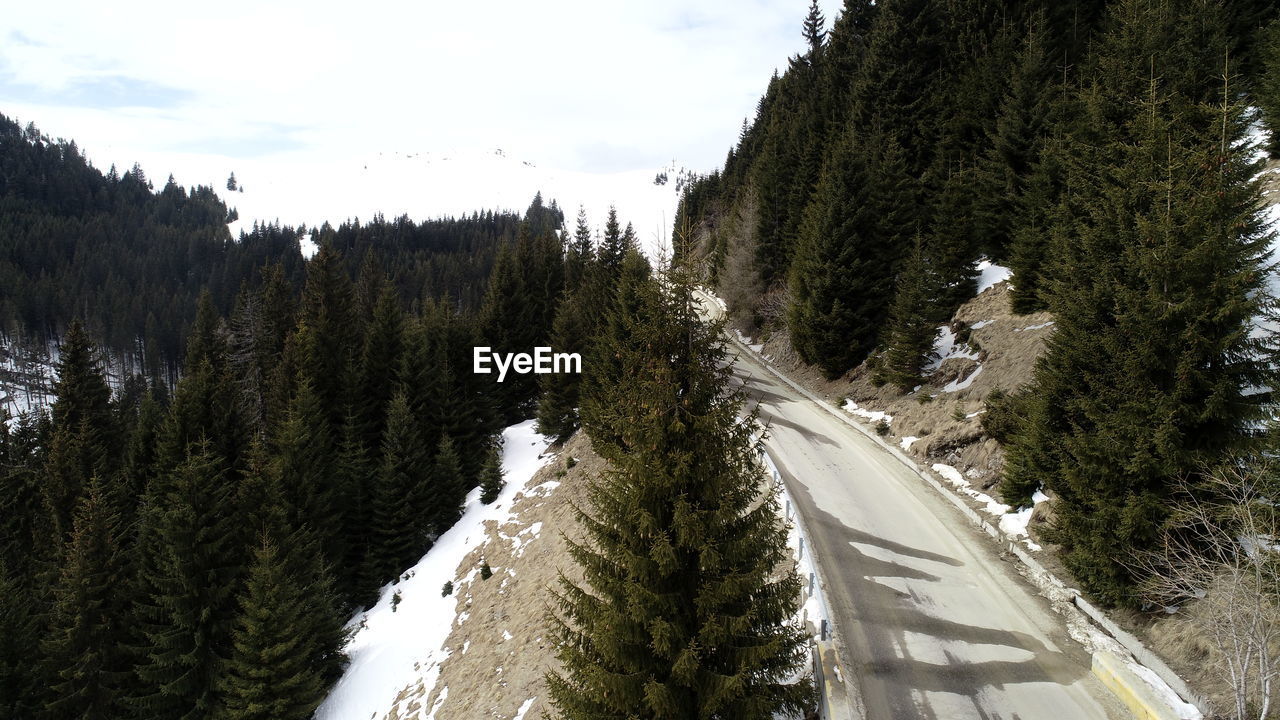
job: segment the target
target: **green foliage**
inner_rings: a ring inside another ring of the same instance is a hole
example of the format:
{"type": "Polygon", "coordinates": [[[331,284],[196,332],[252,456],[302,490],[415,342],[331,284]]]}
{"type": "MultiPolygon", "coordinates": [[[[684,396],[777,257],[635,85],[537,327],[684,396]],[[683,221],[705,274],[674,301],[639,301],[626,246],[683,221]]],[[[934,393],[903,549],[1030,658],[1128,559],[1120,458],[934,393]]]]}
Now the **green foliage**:
{"type": "Polygon", "coordinates": [[[232,495],[222,460],[206,443],[196,446],[192,455],[152,487],[145,505],[139,542],[142,558],[137,612],[139,657],[135,666],[137,692],[127,700],[137,713],[158,717],[194,719],[208,717],[218,705],[218,690],[223,664],[230,653],[236,589],[242,576],[242,536],[238,535],[232,495]]]}
{"type": "Polygon", "coordinates": [[[442,587],[441,594],[442,597],[446,597],[452,595],[454,588],[452,581],[451,580],[445,582],[442,587]]]}
{"type": "Polygon", "coordinates": [[[314,663],[316,638],[309,633],[305,616],[307,587],[299,584],[290,571],[286,554],[277,549],[270,537],[264,534],[249,566],[246,587],[239,599],[240,611],[234,632],[232,650],[221,681],[222,703],[214,717],[224,720],[304,720],[310,717],[326,696],[326,682],[314,663]]]}
{"type": "Polygon", "coordinates": [[[1261,384],[1274,349],[1251,335],[1252,319],[1272,303],[1261,283],[1269,237],[1259,213],[1256,167],[1238,145],[1245,132],[1244,113],[1223,81],[1224,21],[1213,7],[1197,11],[1130,0],[1115,5],[1095,74],[1079,97],[1083,115],[1066,159],[1067,181],[1073,190],[1051,249],[1055,269],[1047,297],[1056,322],[1047,352],[1037,367],[1025,416],[1010,445],[1004,499],[1017,503],[1042,482],[1056,493],[1058,518],[1048,537],[1063,546],[1063,560],[1084,587],[1106,603],[1133,603],[1134,570],[1126,563],[1135,551],[1155,542],[1168,511],[1170,489],[1177,480],[1249,442],[1249,424],[1262,417],[1261,397],[1242,394],[1248,386],[1261,384]]]}
{"type": "Polygon", "coordinates": [[[403,394],[397,394],[390,403],[387,414],[387,427],[381,451],[381,460],[375,473],[371,511],[372,531],[366,558],[366,587],[377,587],[397,577],[401,570],[416,561],[430,546],[431,524],[435,517],[431,486],[429,480],[432,470],[431,456],[423,449],[403,394]]]}
{"type": "Polygon", "coordinates": [[[493,573],[491,568],[486,560],[482,565],[479,572],[480,578],[483,580],[487,580],[492,577],[493,573]]]}
{"type": "Polygon", "coordinates": [[[634,306],[613,318],[626,327],[608,346],[629,381],[604,388],[592,412],[584,412],[584,426],[614,470],[591,480],[587,501],[578,515],[588,541],[570,544],[570,552],[586,577],[581,585],[563,578],[556,599],[555,625],[562,671],[548,677],[553,705],[565,718],[643,717],[656,718],[724,717],[773,718],[775,713],[800,711],[809,699],[809,683],[786,684],[806,658],[803,632],[790,621],[796,610],[799,582],[793,572],[778,572],[789,556],[774,494],[764,486],[750,435],[755,422],[738,423],[741,394],[732,391],[719,327],[701,324],[686,270],[636,285],[634,306]]]}
{"type": "Polygon", "coordinates": [[[497,447],[491,448],[487,456],[486,461],[482,469],[480,479],[481,495],[480,499],[483,504],[491,504],[497,499],[504,485],[501,457],[497,447]]]}
{"type": "Polygon", "coordinates": [[[92,480],[76,508],[72,533],[63,556],[61,574],[53,589],[48,632],[41,647],[49,681],[46,708],[51,717],[100,717],[120,714],[119,699],[129,674],[123,643],[123,629],[110,620],[124,615],[125,603],[122,585],[124,568],[119,543],[119,520],[105,500],[101,486],[92,480]]]}
{"type": "Polygon", "coordinates": [[[921,242],[917,236],[916,249],[904,265],[890,312],[881,362],[877,372],[884,381],[892,383],[904,391],[909,391],[921,383],[922,368],[931,357],[936,328],[934,320],[930,289],[938,287],[926,263],[921,242]]]}
{"type": "Polygon", "coordinates": [[[1270,144],[1266,149],[1273,158],[1280,157],[1280,18],[1266,26],[1259,44],[1260,68],[1260,76],[1257,81],[1254,95],[1271,136],[1270,144]]]}

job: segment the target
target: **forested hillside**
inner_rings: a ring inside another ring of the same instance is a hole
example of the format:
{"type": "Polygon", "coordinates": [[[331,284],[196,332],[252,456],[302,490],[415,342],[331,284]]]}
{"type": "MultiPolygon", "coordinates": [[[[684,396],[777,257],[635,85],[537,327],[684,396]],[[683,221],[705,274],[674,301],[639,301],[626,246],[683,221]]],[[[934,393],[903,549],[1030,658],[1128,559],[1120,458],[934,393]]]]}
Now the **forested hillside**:
{"type": "MultiPolygon", "coordinates": [[[[365,313],[371,309],[384,273],[407,308],[448,297],[461,309],[478,308],[501,246],[514,244],[522,218],[518,213],[487,211],[460,217],[413,221],[408,218],[351,220],[336,227],[256,226],[236,239],[226,229],[236,212],[209,187],[183,188],[171,177],[158,192],[138,165],[121,174],[113,167],[105,174],[90,165],[74,141],[53,140],[0,114],[0,332],[13,342],[44,343],[61,337],[76,318],[117,358],[124,358],[131,369],[175,381],[200,293],[207,291],[217,311],[230,315],[241,292],[261,290],[264,267],[270,266],[295,293],[303,286],[304,266],[300,238],[339,251],[345,274],[360,280],[365,313]]],[[[530,209],[534,237],[564,222],[554,202],[544,209],[540,197],[530,209]]]]}
{"type": "Polygon", "coordinates": [[[1012,268],[1013,308],[1022,313],[1048,309],[1057,323],[1029,388],[992,408],[991,425],[1009,452],[1002,494],[1016,506],[1042,487],[1054,492],[1057,518],[1049,531],[1067,567],[1090,592],[1107,603],[1136,604],[1143,573],[1133,567],[1136,554],[1155,545],[1166,525],[1176,484],[1237,453],[1256,452],[1274,361],[1274,338],[1252,329],[1273,307],[1265,286],[1271,232],[1260,213],[1259,164],[1247,140],[1252,122],[1280,130],[1280,26],[1273,3],[1198,0],[1071,3],[894,1],[847,2],[828,33],[815,3],[802,27],[810,48],[772,79],[721,170],[699,179],[686,190],[677,220],[699,239],[695,253],[740,328],[786,337],[802,359],[833,379],[854,371],[908,395],[920,385],[938,330],[974,292],[975,262],[984,256],[1012,268]]]}
{"type": "Polygon", "coordinates": [[[489,503],[502,487],[495,440],[508,419],[529,417],[539,403],[549,429],[568,434],[576,425],[578,375],[515,375],[503,383],[472,371],[474,346],[524,353],[555,338],[557,349],[585,351],[625,277],[637,283],[650,273],[630,230],[611,212],[601,237],[594,237],[582,213],[571,243],[558,206],[536,197],[523,215],[489,212],[436,221],[382,220],[316,229],[260,228],[234,241],[225,230],[228,209],[207,187],[189,194],[172,183],[155,195],[137,168],[120,177],[95,171],[71,144],[10,128],[4,149],[5,285],[1,293],[10,333],[58,340],[53,404],[13,418],[0,415],[0,717],[307,718],[342,671],[346,620],[421,556],[459,518],[467,492],[478,485],[489,503]],[[145,368],[113,389],[102,372],[103,349],[128,352],[164,314],[165,343],[186,342],[180,363],[170,364],[163,345],[145,347],[145,368]],[[309,261],[298,250],[304,231],[320,245],[309,261]]]}

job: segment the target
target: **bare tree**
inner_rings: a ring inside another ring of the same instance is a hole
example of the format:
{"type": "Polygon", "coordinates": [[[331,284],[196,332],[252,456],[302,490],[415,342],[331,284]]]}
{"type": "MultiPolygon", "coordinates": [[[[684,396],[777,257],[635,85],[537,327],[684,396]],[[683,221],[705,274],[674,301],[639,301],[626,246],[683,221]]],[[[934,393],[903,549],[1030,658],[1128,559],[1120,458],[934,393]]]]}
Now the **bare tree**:
{"type": "Polygon", "coordinates": [[[1142,589],[1147,600],[1175,609],[1211,647],[1208,663],[1232,694],[1233,718],[1268,718],[1280,670],[1280,550],[1276,536],[1280,533],[1279,482],[1274,459],[1242,459],[1180,488],[1171,521],[1159,546],[1139,560],[1140,569],[1149,577],[1142,589]]]}

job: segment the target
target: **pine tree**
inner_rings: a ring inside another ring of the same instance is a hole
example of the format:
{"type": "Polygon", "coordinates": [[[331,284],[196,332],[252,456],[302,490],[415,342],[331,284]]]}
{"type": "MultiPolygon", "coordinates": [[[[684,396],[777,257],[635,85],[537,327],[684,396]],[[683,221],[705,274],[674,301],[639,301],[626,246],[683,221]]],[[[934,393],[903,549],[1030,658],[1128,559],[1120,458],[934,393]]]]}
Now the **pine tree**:
{"type": "Polygon", "coordinates": [[[352,606],[366,606],[381,583],[365,584],[369,579],[364,572],[366,557],[370,547],[372,534],[372,509],[375,487],[371,480],[373,464],[363,443],[357,419],[352,414],[341,429],[333,471],[333,485],[338,495],[347,499],[342,508],[342,543],[346,550],[345,557],[332,559],[337,586],[341,589],[343,598],[352,606]]]}
{"type": "MultiPolygon", "coordinates": [[[[537,412],[538,429],[542,434],[562,439],[572,434],[578,427],[578,409],[581,381],[581,373],[567,372],[542,374],[538,380],[541,392],[537,412]]],[[[553,327],[550,345],[556,352],[584,354],[589,344],[599,312],[598,300],[589,288],[583,288],[573,294],[561,303],[553,327]]]]}
{"type": "MultiPolygon", "coordinates": [[[[643,288],[640,311],[628,325],[630,331],[614,349],[629,376],[610,393],[617,419],[626,419],[623,438],[597,445],[614,469],[591,482],[586,508],[579,513],[589,541],[569,548],[586,577],[581,585],[564,578],[556,598],[555,628],[563,671],[547,676],[553,704],[565,718],[665,718],[732,717],[765,719],[804,708],[811,690],[808,682],[786,683],[806,658],[803,632],[792,623],[800,583],[793,572],[776,573],[789,557],[773,491],[766,490],[751,437],[755,422],[739,423],[740,394],[732,391],[719,328],[700,323],[689,276],[682,272],[643,288]]],[[[610,421],[599,427],[591,419],[586,430],[614,435],[618,428],[610,421]]]]}
{"type": "Polygon", "coordinates": [[[588,266],[594,262],[595,256],[591,233],[585,209],[580,207],[577,218],[573,238],[566,252],[565,269],[565,286],[566,292],[571,293],[577,290],[584,281],[584,276],[588,266]]]}
{"type": "Polygon", "coordinates": [[[33,661],[39,655],[39,646],[36,614],[33,610],[33,599],[21,586],[0,557],[0,627],[5,629],[0,634],[0,716],[7,718],[24,718],[36,716],[42,684],[33,661]]]}
{"type": "Polygon", "coordinates": [[[48,632],[42,645],[43,663],[51,683],[47,690],[46,716],[52,718],[112,717],[119,714],[118,697],[129,674],[121,644],[121,618],[124,612],[124,598],[121,592],[123,563],[118,543],[119,519],[106,501],[101,486],[94,480],[89,483],[75,513],[74,527],[63,558],[60,578],[53,589],[48,632]]]}
{"type": "Polygon", "coordinates": [[[618,279],[623,261],[626,255],[626,250],[615,207],[611,206],[608,213],[603,237],[598,250],[598,257],[601,268],[609,283],[615,283],[618,279]]]}
{"type": "Polygon", "coordinates": [[[462,512],[465,498],[470,486],[463,475],[458,454],[453,439],[446,435],[442,437],[436,450],[432,465],[430,484],[432,518],[431,523],[432,532],[437,536],[441,535],[456,523],[462,512]]]}
{"type": "Polygon", "coordinates": [[[497,446],[491,446],[480,475],[481,499],[482,504],[491,504],[498,498],[504,486],[503,471],[501,461],[501,455],[497,446]]]}
{"type": "Polygon", "coordinates": [[[366,561],[365,587],[380,586],[396,577],[403,570],[419,558],[430,546],[431,521],[436,517],[436,498],[428,482],[432,469],[431,457],[423,449],[403,394],[397,394],[389,405],[380,463],[375,474],[371,509],[372,537],[366,561]]]}
{"type": "Polygon", "coordinates": [[[1259,71],[1260,75],[1253,93],[1262,112],[1262,116],[1270,132],[1270,144],[1266,149],[1273,158],[1280,157],[1280,19],[1272,21],[1264,30],[1258,49],[1260,64],[1259,71]]]}
{"type": "Polygon", "coordinates": [[[803,27],[803,34],[809,45],[811,53],[816,53],[821,47],[826,34],[825,29],[825,19],[816,0],[812,0],[803,27]]]}
{"type": "Polygon", "coordinates": [[[239,600],[240,612],[233,636],[233,648],[221,685],[222,705],[215,717],[221,720],[307,720],[324,699],[327,687],[319,673],[310,662],[314,654],[308,646],[315,640],[308,634],[303,611],[307,597],[307,588],[300,586],[288,570],[286,555],[279,551],[269,536],[264,533],[249,568],[246,588],[239,600]]]}
{"type": "Polygon", "coordinates": [[[1167,515],[1170,490],[1177,481],[1249,443],[1249,425],[1263,415],[1260,397],[1243,393],[1262,382],[1275,350],[1251,335],[1252,320],[1274,303],[1263,286],[1266,248],[1271,238],[1259,213],[1256,167],[1238,144],[1245,132],[1243,113],[1218,67],[1219,101],[1205,102],[1203,87],[1215,71],[1201,64],[1226,55],[1221,19],[1213,5],[1191,14],[1163,5],[1127,0],[1114,7],[1104,47],[1109,52],[1081,99],[1085,114],[1066,168],[1072,192],[1068,231],[1055,238],[1049,305],[1055,316],[1055,331],[1036,371],[1027,421],[1010,446],[1004,490],[1008,500],[1019,500],[1042,483],[1056,493],[1058,518],[1047,537],[1063,546],[1063,561],[1085,588],[1107,603],[1133,603],[1134,571],[1126,561],[1154,542],[1167,515]]]}
{"type": "Polygon", "coordinates": [[[901,154],[895,142],[872,137],[865,145],[849,134],[829,159],[813,203],[808,207],[791,273],[792,304],[788,313],[788,325],[794,346],[806,362],[817,364],[829,378],[837,377],[861,362],[880,339],[880,328],[887,318],[895,272],[911,229],[912,202],[901,154]]]}
{"type": "Polygon", "coordinates": [[[323,559],[336,564],[347,555],[344,518],[342,514],[350,501],[345,488],[338,485],[337,452],[325,411],[307,378],[299,382],[295,399],[272,444],[272,470],[279,478],[286,502],[287,520],[292,526],[307,525],[315,534],[319,542],[323,559]]]}
{"type": "Polygon", "coordinates": [[[397,371],[402,357],[404,341],[404,319],[394,287],[384,282],[373,310],[372,320],[367,332],[360,364],[360,391],[356,405],[361,414],[366,447],[374,451],[380,447],[385,423],[385,410],[397,388],[397,371]]]}
{"type": "Polygon", "coordinates": [[[890,311],[883,353],[880,357],[876,375],[878,380],[891,382],[903,391],[910,391],[920,383],[922,369],[930,358],[936,325],[932,317],[932,296],[939,284],[932,278],[930,265],[924,254],[923,240],[917,235],[914,252],[907,259],[897,280],[897,288],[890,311]]]}
{"type": "Polygon", "coordinates": [[[229,653],[236,592],[241,576],[242,537],[235,515],[235,501],[223,462],[207,442],[195,445],[193,454],[153,488],[145,508],[139,544],[142,557],[137,620],[139,657],[134,669],[140,691],[127,702],[140,715],[188,720],[208,717],[218,705],[218,684],[224,663],[229,653]]]}
{"type": "Polygon", "coordinates": [[[55,435],[53,440],[44,492],[46,504],[52,516],[54,535],[51,541],[59,542],[71,532],[72,513],[81,495],[82,486],[92,476],[113,477],[119,467],[123,443],[111,406],[111,394],[102,375],[96,355],[97,351],[79,321],[72,324],[62,346],[56,368],[58,379],[54,388],[55,400],[51,408],[55,435]]]}

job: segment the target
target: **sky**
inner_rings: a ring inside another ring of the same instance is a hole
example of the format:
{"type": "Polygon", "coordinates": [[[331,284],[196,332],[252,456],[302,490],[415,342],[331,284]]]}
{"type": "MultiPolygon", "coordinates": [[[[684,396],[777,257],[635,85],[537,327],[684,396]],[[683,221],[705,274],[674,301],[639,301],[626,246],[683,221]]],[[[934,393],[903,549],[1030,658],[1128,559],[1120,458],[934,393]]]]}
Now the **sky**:
{"type": "MultiPolygon", "coordinates": [[[[651,189],[657,170],[672,164],[704,173],[720,165],[775,69],[805,48],[801,28],[807,0],[739,0],[724,2],[574,0],[447,2],[168,2],[55,2],[10,4],[0,16],[0,112],[55,137],[74,138],[97,167],[141,165],[157,185],[171,172],[182,185],[213,184],[220,191],[233,170],[246,187],[246,197],[228,199],[253,219],[268,219],[274,209],[286,223],[313,223],[381,211],[421,218],[491,207],[523,207],[538,184],[573,214],[581,203],[595,219],[609,203],[642,229],[669,219],[674,188],[651,189]],[[447,175],[487,175],[490,193],[484,181],[449,183],[447,175]]],[[[821,1],[829,26],[841,3],[821,1]]]]}

